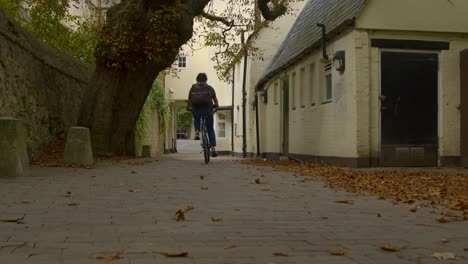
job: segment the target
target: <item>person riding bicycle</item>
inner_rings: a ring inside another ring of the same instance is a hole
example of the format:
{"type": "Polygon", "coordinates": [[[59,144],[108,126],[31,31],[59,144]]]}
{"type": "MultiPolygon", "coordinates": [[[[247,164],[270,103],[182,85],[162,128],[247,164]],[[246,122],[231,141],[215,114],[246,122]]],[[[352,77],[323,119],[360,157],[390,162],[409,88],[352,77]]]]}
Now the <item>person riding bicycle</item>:
{"type": "Polygon", "coordinates": [[[218,108],[218,100],[215,91],[213,87],[207,84],[208,79],[206,73],[199,73],[196,78],[197,83],[192,85],[188,96],[187,111],[191,111],[194,118],[195,134],[195,140],[200,140],[200,117],[205,115],[205,120],[207,128],[208,136],[211,148],[212,157],[217,157],[217,153],[215,149],[216,143],[215,131],[213,126],[214,122],[213,118],[214,110],[218,108]]]}

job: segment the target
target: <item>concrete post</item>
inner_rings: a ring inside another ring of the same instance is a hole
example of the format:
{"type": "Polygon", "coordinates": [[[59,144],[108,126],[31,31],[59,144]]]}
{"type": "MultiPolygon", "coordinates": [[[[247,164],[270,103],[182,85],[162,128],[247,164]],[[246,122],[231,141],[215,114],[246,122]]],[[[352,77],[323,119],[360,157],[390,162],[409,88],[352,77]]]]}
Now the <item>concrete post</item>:
{"type": "Polygon", "coordinates": [[[64,158],[65,164],[72,165],[91,165],[94,161],[93,157],[91,141],[90,136],[89,129],[85,127],[71,127],[68,132],[65,145],[64,158]]]}
{"type": "Polygon", "coordinates": [[[28,167],[29,160],[27,152],[26,141],[26,132],[23,124],[21,120],[9,117],[0,117],[0,177],[13,177],[24,174],[28,167]]]}

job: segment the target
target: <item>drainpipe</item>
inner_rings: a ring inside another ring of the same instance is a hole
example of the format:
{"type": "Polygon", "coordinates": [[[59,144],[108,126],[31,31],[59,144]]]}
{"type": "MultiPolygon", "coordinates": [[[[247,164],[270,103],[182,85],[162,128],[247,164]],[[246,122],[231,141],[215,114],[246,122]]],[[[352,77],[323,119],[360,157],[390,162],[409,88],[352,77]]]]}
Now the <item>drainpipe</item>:
{"type": "Polygon", "coordinates": [[[233,66],[232,73],[232,104],[231,102],[232,107],[231,114],[231,145],[232,153],[233,157],[235,155],[234,144],[234,102],[235,104],[234,100],[235,78],[235,66],[233,66]]]}
{"type": "Polygon", "coordinates": [[[325,60],[329,60],[329,57],[326,50],[327,41],[326,38],[326,26],[324,24],[318,23],[317,26],[322,28],[322,41],[323,57],[325,60]]]}
{"type": "MultiPolygon", "coordinates": [[[[242,148],[243,152],[243,158],[247,158],[246,148],[247,150],[246,131],[246,99],[247,101],[246,96],[247,95],[246,88],[246,84],[247,64],[247,53],[245,50],[244,57],[244,63],[243,76],[242,97],[242,103],[243,127],[243,144],[242,148]]],[[[241,41],[243,45],[244,43],[244,35],[242,35],[241,41]]]]}
{"type": "Polygon", "coordinates": [[[257,153],[257,157],[261,156],[260,155],[260,141],[259,124],[259,112],[258,105],[259,107],[258,98],[258,91],[255,95],[255,99],[256,119],[256,133],[257,153]]]}

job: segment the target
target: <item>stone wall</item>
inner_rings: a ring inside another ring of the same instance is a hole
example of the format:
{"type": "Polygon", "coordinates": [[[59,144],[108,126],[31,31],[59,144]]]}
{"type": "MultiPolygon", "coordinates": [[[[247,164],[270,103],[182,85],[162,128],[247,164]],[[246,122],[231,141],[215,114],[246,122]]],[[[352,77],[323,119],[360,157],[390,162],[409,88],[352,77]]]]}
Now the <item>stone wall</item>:
{"type": "Polygon", "coordinates": [[[28,153],[30,158],[37,156],[50,143],[59,138],[63,138],[68,127],[76,125],[82,97],[89,78],[92,73],[92,67],[84,64],[75,58],[63,52],[58,51],[40,42],[11,19],[0,8],[0,116],[8,116],[22,119],[26,128],[28,153]]]}

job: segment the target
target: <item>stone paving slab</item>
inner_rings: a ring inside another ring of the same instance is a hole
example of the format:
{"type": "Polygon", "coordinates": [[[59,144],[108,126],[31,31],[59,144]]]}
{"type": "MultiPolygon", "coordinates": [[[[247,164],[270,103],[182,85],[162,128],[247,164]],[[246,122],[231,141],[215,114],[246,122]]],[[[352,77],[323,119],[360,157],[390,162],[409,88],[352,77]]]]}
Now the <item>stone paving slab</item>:
{"type": "Polygon", "coordinates": [[[109,263],[142,264],[165,263],[227,264],[334,263],[346,264],[367,263],[389,264],[398,263],[466,263],[468,255],[464,248],[468,247],[468,222],[454,222],[442,224],[435,221],[437,215],[428,208],[410,212],[406,204],[397,204],[371,196],[328,189],[321,181],[305,181],[297,174],[241,164],[237,158],[219,157],[204,165],[201,154],[171,154],[160,160],[139,166],[131,165],[132,161],[102,162],[93,169],[54,168],[32,167],[28,175],[15,178],[0,178],[0,218],[14,219],[24,217],[23,224],[11,223],[0,223],[0,263],[70,264],[107,263],[95,257],[120,251],[123,257],[109,263]],[[452,260],[438,260],[431,257],[434,252],[453,252],[466,259],[452,260]],[[185,221],[177,222],[173,216],[178,209],[191,205],[194,209],[187,212],[185,221]],[[382,242],[406,247],[399,252],[385,252],[378,247],[382,242]],[[189,252],[187,258],[167,258],[157,252],[182,252],[189,252]],[[332,249],[344,249],[347,253],[343,256],[332,256],[327,252],[332,249]],[[353,200],[354,204],[339,204],[336,200],[353,200]],[[260,178],[264,184],[255,184],[255,178],[260,178]],[[274,253],[283,253],[289,256],[275,256],[274,253]],[[214,223],[211,218],[220,219],[214,223]],[[440,241],[447,238],[446,244],[440,241]]]}

